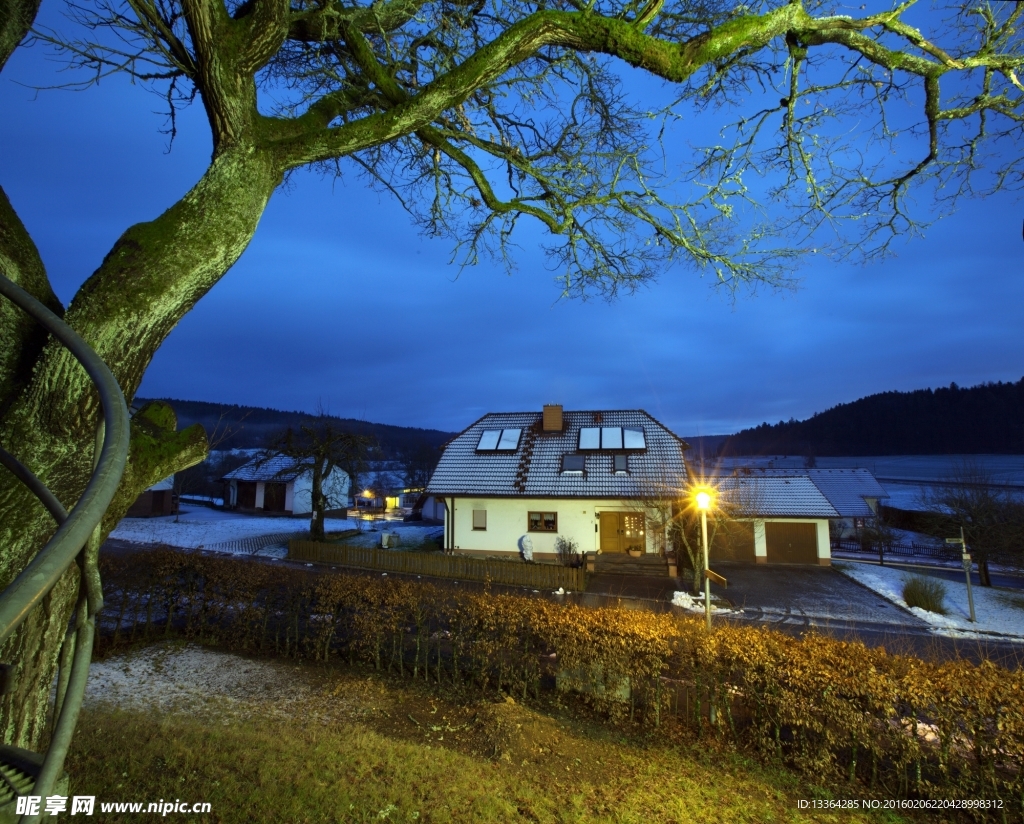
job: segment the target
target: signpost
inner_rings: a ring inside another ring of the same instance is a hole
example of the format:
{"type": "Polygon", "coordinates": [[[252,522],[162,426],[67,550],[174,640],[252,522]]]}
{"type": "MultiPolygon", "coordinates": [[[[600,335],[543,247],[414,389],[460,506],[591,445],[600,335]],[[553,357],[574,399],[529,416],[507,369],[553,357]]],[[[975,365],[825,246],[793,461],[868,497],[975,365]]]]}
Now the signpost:
{"type": "Polygon", "coordinates": [[[962,561],[965,572],[971,622],[976,622],[975,610],[973,601],[972,584],[970,575],[972,563],[971,556],[967,550],[962,527],[960,528],[960,538],[946,538],[946,544],[960,544],[962,551],[962,561]]]}
{"type": "Polygon", "coordinates": [[[727,584],[726,578],[706,568],[704,571],[705,578],[716,584],[725,588],[727,584]]]}

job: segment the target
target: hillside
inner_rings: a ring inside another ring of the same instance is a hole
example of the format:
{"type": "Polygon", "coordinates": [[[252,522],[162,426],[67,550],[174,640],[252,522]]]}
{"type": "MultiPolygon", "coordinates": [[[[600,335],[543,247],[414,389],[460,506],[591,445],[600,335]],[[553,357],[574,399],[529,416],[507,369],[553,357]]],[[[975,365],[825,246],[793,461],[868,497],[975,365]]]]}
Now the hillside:
{"type": "MultiPolygon", "coordinates": [[[[218,430],[230,429],[231,434],[218,444],[217,448],[223,450],[261,447],[275,434],[290,426],[294,427],[314,421],[315,416],[307,413],[284,411],[266,408],[173,399],[160,399],[171,405],[177,413],[179,429],[197,423],[202,424],[209,435],[218,430]]],[[[350,432],[371,437],[380,446],[382,458],[391,459],[427,452],[433,453],[455,434],[437,430],[397,426],[330,416],[335,425],[350,432]]],[[[136,398],[135,404],[139,406],[153,399],[136,398]]]]}
{"type": "Polygon", "coordinates": [[[1015,383],[987,383],[962,389],[954,383],[946,388],[879,393],[817,413],[807,420],[762,424],[727,438],[720,447],[721,455],[811,455],[820,456],[958,454],[1024,454],[1024,383],[1023,379],[1015,383]]]}

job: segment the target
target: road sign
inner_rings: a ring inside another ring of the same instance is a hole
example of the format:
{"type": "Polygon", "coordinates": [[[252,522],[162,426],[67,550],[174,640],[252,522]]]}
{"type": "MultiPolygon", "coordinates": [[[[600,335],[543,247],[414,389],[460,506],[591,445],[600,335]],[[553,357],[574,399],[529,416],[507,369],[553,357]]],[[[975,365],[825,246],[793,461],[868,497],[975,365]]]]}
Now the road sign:
{"type": "Polygon", "coordinates": [[[725,588],[727,585],[726,578],[708,569],[704,569],[704,576],[712,582],[725,588]]]}
{"type": "Polygon", "coordinates": [[[944,543],[951,544],[961,544],[963,543],[962,539],[958,538],[947,538],[944,543]]]}

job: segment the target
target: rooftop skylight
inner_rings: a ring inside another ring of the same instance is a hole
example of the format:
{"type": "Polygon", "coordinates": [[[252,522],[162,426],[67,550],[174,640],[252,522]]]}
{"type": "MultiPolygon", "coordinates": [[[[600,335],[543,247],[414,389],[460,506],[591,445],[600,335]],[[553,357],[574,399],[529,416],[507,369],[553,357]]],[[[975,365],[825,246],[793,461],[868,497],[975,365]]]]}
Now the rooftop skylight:
{"type": "Polygon", "coordinates": [[[522,429],[490,430],[486,430],[482,433],[476,449],[478,451],[513,451],[517,449],[522,429]]]}
{"type": "Polygon", "coordinates": [[[604,426],[600,427],[581,427],[579,437],[579,450],[641,450],[646,449],[645,435],[643,429],[639,428],[609,427],[604,426]]]}

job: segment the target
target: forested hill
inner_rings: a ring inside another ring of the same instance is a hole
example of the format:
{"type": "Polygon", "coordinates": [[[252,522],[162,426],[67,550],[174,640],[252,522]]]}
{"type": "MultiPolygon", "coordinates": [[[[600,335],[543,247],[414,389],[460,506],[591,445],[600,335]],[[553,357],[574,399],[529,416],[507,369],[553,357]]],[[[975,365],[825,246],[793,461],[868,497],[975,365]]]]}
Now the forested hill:
{"type": "MultiPolygon", "coordinates": [[[[265,408],[161,398],[177,413],[179,429],[197,423],[202,424],[211,438],[218,439],[214,432],[222,432],[227,428],[231,434],[214,447],[218,449],[253,448],[264,446],[269,438],[290,426],[294,427],[314,421],[315,416],[307,413],[283,411],[265,408]]],[[[370,436],[380,445],[384,458],[393,459],[426,451],[432,452],[456,434],[436,430],[388,425],[331,416],[331,420],[338,428],[357,434],[370,436]]],[[[140,406],[153,399],[136,398],[135,405],[140,406]]]]}
{"type": "Polygon", "coordinates": [[[988,383],[961,389],[955,383],[946,388],[875,394],[816,414],[807,420],[763,424],[755,428],[744,430],[726,440],[719,451],[724,455],[799,455],[838,456],[912,454],[1024,454],[1024,383],[1023,379],[1015,383],[988,383]]]}

